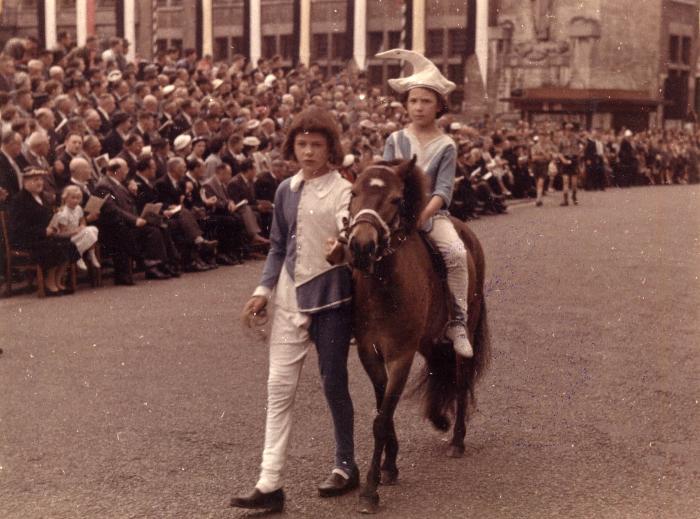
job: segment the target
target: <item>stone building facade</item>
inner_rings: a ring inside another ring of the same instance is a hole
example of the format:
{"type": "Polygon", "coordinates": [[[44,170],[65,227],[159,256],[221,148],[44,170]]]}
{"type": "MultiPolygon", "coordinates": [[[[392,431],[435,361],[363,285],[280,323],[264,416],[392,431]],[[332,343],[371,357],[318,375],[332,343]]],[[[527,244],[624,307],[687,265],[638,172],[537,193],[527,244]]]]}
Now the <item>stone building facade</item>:
{"type": "MultiPolygon", "coordinates": [[[[308,6],[308,58],[333,74],[352,61],[366,70],[370,83],[386,88],[386,79],[400,74],[400,63],[372,58],[379,51],[404,45],[425,52],[458,87],[451,100],[469,119],[486,115],[504,118],[558,118],[577,121],[586,126],[643,128],[649,125],[676,124],[690,117],[700,100],[697,76],[698,0],[270,0],[212,0],[211,52],[216,60],[229,58],[236,53],[251,55],[250,9],[253,2],[259,9],[259,55],[266,58],[279,53],[288,67],[300,59],[300,5],[308,6]],[[489,13],[482,29],[475,21],[477,9],[489,13]],[[474,52],[483,36],[486,48],[479,63],[474,52]],[[363,19],[357,19],[357,3],[363,4],[363,19]],[[358,60],[358,33],[362,57],[358,60]]],[[[201,49],[201,0],[136,0],[134,18],[135,55],[148,59],[155,49],[174,47],[201,49]]],[[[37,35],[37,12],[39,0],[5,0],[0,20],[0,42],[14,35],[37,35]]],[[[114,10],[121,0],[95,0],[95,33],[104,39],[120,33],[114,10]]],[[[75,32],[76,0],[57,0],[56,29],[75,32]]]]}
{"type": "Polygon", "coordinates": [[[577,121],[587,126],[644,128],[650,125],[675,124],[687,118],[695,109],[696,78],[694,65],[698,59],[698,0],[492,0],[489,35],[489,69],[487,85],[488,102],[491,113],[523,115],[533,121],[543,117],[577,121]]]}

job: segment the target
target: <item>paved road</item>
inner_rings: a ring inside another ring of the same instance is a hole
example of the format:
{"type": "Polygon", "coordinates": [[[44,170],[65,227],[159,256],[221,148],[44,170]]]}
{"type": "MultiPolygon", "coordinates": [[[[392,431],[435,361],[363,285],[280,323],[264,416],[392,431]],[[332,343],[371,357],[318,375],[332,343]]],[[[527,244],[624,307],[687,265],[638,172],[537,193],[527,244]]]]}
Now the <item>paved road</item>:
{"type": "MultiPolygon", "coordinates": [[[[582,206],[561,209],[551,196],[542,209],[528,204],[513,208],[511,214],[479,220],[472,225],[483,242],[488,261],[488,300],[494,352],[490,370],[479,388],[479,406],[468,429],[466,458],[457,461],[444,457],[447,437],[420,419],[415,401],[403,401],[398,413],[401,485],[382,489],[382,518],[466,517],[485,518],[697,518],[700,507],[700,389],[699,320],[700,188],[676,186],[582,194],[582,206]]],[[[29,295],[0,300],[0,419],[0,518],[78,517],[225,518],[246,516],[226,506],[230,495],[250,489],[257,475],[265,409],[266,350],[263,342],[240,326],[236,314],[255,284],[262,263],[257,262],[162,282],[141,282],[138,287],[86,289],[69,298],[39,300],[29,295]]],[[[313,354],[300,383],[287,489],[289,517],[353,517],[356,495],[326,501],[316,497],[315,485],[326,475],[331,458],[330,424],[322,399],[313,354]]],[[[365,469],[371,442],[372,397],[367,379],[354,355],[351,361],[351,385],[356,408],[359,461],[365,469]]]]}

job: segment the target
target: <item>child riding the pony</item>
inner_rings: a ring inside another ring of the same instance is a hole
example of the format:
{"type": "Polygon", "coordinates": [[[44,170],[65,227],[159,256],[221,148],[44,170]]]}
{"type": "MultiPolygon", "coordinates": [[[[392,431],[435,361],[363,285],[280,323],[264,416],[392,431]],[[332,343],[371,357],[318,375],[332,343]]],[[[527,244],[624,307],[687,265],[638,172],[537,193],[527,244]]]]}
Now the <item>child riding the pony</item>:
{"type": "Polygon", "coordinates": [[[466,248],[449,218],[448,208],[451,202],[455,180],[457,149],[454,141],[437,126],[437,119],[448,111],[446,97],[457,87],[454,83],[446,79],[432,62],[417,52],[400,49],[394,49],[375,55],[380,58],[407,60],[413,65],[413,74],[409,77],[388,80],[390,87],[403,96],[405,106],[411,121],[407,127],[391,134],[387,140],[383,160],[410,159],[414,154],[417,158],[417,164],[428,178],[429,200],[419,217],[418,228],[423,230],[440,252],[447,270],[447,281],[453,300],[453,319],[448,325],[445,334],[452,342],[456,353],[464,357],[473,357],[473,351],[467,332],[468,269],[466,248]]]}

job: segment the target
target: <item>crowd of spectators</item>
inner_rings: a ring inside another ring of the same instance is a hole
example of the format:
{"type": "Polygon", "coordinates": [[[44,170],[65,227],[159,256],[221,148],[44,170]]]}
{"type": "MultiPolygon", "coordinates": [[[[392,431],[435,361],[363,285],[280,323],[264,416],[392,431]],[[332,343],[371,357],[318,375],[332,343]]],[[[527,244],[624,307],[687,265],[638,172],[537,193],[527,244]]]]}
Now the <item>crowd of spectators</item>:
{"type": "MultiPolygon", "coordinates": [[[[178,277],[182,271],[201,271],[260,257],[265,252],[276,186],[297,169],[279,153],[293,115],[311,104],[331,111],[340,126],[345,157],[338,170],[350,180],[370,162],[382,157],[385,138],[408,122],[402,100],[386,96],[352,68],[327,78],[317,64],[285,69],[279,56],[249,64],[240,54],[227,63],[215,63],[210,57],[198,58],[194,49],[161,51],[153,62],[126,60],[126,41],[114,37],[104,46],[93,36],[82,47],[76,46],[68,34],[61,33],[57,48],[44,51],[33,38],[13,38],[0,55],[0,208],[7,213],[10,241],[37,253],[50,242],[61,249],[66,262],[78,255],[80,267],[99,267],[100,261],[113,263],[116,284],[133,284],[132,267],[135,261],[151,280],[178,277]],[[78,188],[82,196],[71,231],[59,225],[51,212],[66,213],[65,205],[78,188]],[[93,255],[95,245],[77,247],[91,227],[101,254],[93,255]],[[35,203],[52,211],[14,210],[15,205],[29,207],[35,203]],[[27,222],[28,215],[41,221],[27,222]]],[[[509,124],[487,119],[469,125],[459,114],[449,113],[439,123],[455,139],[459,152],[452,214],[464,219],[505,212],[509,198],[538,197],[559,186],[562,169],[577,175],[584,189],[604,189],[611,186],[697,182],[699,134],[692,130],[590,131],[557,122],[530,125],[522,121],[509,124]]],[[[48,278],[47,291],[62,294],[64,267],[44,260],[46,268],[59,268],[48,278]]]]}

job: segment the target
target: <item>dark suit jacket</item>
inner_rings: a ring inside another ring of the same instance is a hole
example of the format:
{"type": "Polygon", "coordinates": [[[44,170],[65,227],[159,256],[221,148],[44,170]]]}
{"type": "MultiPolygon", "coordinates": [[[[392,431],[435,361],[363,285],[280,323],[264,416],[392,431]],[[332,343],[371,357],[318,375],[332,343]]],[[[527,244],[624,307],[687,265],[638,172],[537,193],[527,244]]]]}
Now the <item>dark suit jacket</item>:
{"type": "MultiPolygon", "coordinates": [[[[8,192],[8,202],[19,192],[21,188],[18,176],[7,157],[3,152],[0,152],[0,187],[4,189],[8,192]]],[[[28,165],[23,157],[20,153],[14,160],[20,171],[28,165]]]]}
{"type": "Polygon", "coordinates": [[[201,196],[202,184],[195,179],[185,176],[179,182],[180,191],[185,197],[183,204],[186,208],[191,210],[196,207],[206,209],[206,206],[201,196]],[[186,184],[188,183],[192,184],[193,188],[191,192],[187,195],[186,184]]]}
{"type": "Polygon", "coordinates": [[[158,196],[158,192],[152,183],[148,183],[138,175],[133,178],[138,187],[136,199],[136,204],[139,215],[147,203],[155,203],[159,201],[158,196]]]}
{"type": "Polygon", "coordinates": [[[266,200],[272,203],[277,189],[281,182],[274,177],[271,173],[267,172],[257,178],[254,183],[255,195],[258,200],[266,200]]]}
{"type": "Polygon", "coordinates": [[[185,117],[182,113],[178,113],[173,119],[173,125],[170,131],[170,140],[173,141],[178,135],[186,133],[191,129],[191,124],[185,117]]]}
{"type": "Polygon", "coordinates": [[[241,174],[238,174],[230,181],[226,189],[228,195],[230,199],[237,203],[244,199],[248,199],[248,205],[253,209],[255,209],[257,205],[254,188],[252,182],[249,184],[245,181],[241,174]]]}
{"type": "Polygon", "coordinates": [[[182,192],[179,187],[174,186],[167,174],[160,178],[154,183],[154,187],[158,194],[158,201],[163,203],[164,209],[172,205],[179,205],[181,202],[182,192]]]}
{"type": "Polygon", "coordinates": [[[129,192],[127,188],[121,185],[116,185],[108,176],[104,176],[95,186],[95,195],[102,198],[108,196],[101,210],[99,222],[104,225],[114,225],[125,224],[134,226],[138,217],[135,197],[129,192]]]}
{"type": "Polygon", "coordinates": [[[229,202],[231,201],[227,193],[225,185],[224,187],[217,177],[213,176],[205,181],[202,185],[203,188],[207,197],[217,196],[216,204],[212,207],[214,211],[219,214],[229,214],[227,207],[229,202]]]}
{"type": "Polygon", "coordinates": [[[103,136],[108,134],[112,129],[111,122],[109,116],[105,113],[99,108],[96,108],[101,120],[101,124],[99,132],[103,136]]]}
{"type": "Polygon", "coordinates": [[[103,152],[108,153],[110,158],[113,158],[117,155],[122,151],[124,142],[122,138],[117,131],[113,129],[110,131],[102,142],[102,148],[103,152]]]}
{"type": "Polygon", "coordinates": [[[127,164],[129,172],[127,177],[130,179],[134,177],[136,173],[137,160],[133,158],[131,154],[125,149],[122,149],[116,156],[125,160],[127,164]]]}
{"type": "Polygon", "coordinates": [[[37,244],[47,239],[46,233],[46,229],[53,215],[53,208],[48,204],[40,205],[28,191],[22,190],[13,199],[9,215],[9,226],[10,242],[14,246],[21,249],[31,249],[37,244]]]}

